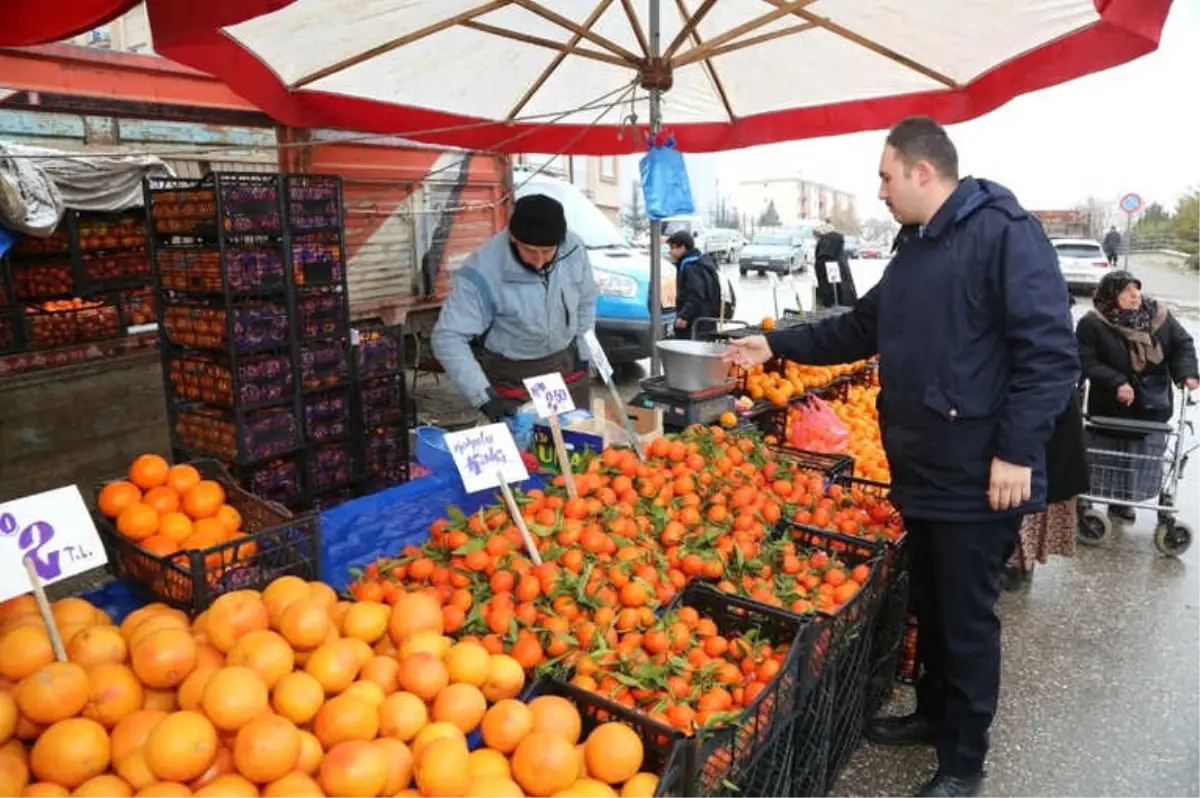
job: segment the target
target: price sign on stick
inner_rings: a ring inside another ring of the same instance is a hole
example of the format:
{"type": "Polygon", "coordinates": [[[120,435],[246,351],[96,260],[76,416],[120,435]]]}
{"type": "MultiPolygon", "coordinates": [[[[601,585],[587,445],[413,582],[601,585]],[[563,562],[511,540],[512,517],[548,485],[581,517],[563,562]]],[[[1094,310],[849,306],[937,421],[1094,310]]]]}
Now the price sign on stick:
{"type": "Polygon", "coordinates": [[[0,504],[0,601],[31,591],[32,587],[25,563],[26,558],[31,564],[33,573],[43,587],[104,565],[107,561],[106,552],[78,489],[72,485],[0,504]]]}
{"type": "Polygon", "coordinates": [[[841,282],[841,273],[840,264],[836,261],[827,261],[824,265],[827,281],[829,284],[837,284],[841,282]]]}
{"type": "Polygon", "coordinates": [[[584,340],[591,355],[591,362],[595,365],[603,380],[607,383],[611,382],[612,377],[614,372],[605,352],[599,342],[594,330],[588,330],[584,336],[584,340]]]}
{"type": "Polygon", "coordinates": [[[539,415],[548,419],[559,465],[563,475],[569,498],[576,498],[578,494],[558,417],[562,413],[576,408],[560,374],[552,373],[523,380],[539,415]]]}
{"type": "Polygon", "coordinates": [[[503,422],[447,434],[445,440],[467,491],[471,492],[500,487],[509,511],[523,538],[532,561],[540,566],[541,560],[532,537],[524,521],[509,484],[527,480],[529,476],[508,428],[503,422]]]}
{"type": "Polygon", "coordinates": [[[645,455],[642,446],[626,410],[624,401],[621,397],[613,380],[613,369],[594,331],[589,329],[584,336],[584,340],[592,356],[592,361],[596,366],[604,381],[614,405],[619,408],[628,436],[634,447],[640,459],[645,460],[645,455]]]}

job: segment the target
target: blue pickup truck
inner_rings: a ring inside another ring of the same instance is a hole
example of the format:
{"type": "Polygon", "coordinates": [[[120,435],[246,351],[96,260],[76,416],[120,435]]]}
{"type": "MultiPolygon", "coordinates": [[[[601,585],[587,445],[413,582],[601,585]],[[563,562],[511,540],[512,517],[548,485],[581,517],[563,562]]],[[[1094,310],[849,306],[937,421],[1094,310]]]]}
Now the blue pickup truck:
{"type": "MultiPolygon", "coordinates": [[[[558,200],[564,207],[568,228],[582,239],[587,249],[597,284],[596,335],[612,363],[628,363],[650,357],[653,344],[650,313],[650,266],[648,253],[633,248],[626,242],[610,219],[574,185],[552,177],[514,170],[515,197],[541,193],[558,200]]],[[[675,268],[664,258],[661,296],[663,304],[661,339],[666,337],[674,322],[675,268]]]]}

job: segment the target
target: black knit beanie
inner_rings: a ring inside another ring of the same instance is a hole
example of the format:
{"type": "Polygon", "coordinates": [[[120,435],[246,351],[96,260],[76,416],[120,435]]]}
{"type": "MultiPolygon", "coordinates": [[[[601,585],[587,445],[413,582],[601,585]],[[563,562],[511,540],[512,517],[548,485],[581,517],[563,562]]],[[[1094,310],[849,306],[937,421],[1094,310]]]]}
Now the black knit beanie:
{"type": "Polygon", "coordinates": [[[519,198],[516,203],[508,227],[510,233],[518,242],[535,247],[559,246],[565,238],[567,227],[563,207],[557,200],[543,194],[533,194],[519,198]]]}

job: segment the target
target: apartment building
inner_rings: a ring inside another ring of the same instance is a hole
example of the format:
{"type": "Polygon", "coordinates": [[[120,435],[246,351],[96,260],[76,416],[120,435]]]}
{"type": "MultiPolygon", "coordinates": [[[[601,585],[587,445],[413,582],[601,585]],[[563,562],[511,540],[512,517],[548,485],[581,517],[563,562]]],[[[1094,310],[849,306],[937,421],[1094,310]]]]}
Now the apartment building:
{"type": "Polygon", "coordinates": [[[857,218],[856,199],[853,194],[830,186],[793,175],[789,176],[739,181],[737,188],[736,205],[740,213],[756,221],[773,202],[781,223],[786,226],[804,220],[829,219],[839,226],[850,223],[857,218]]]}

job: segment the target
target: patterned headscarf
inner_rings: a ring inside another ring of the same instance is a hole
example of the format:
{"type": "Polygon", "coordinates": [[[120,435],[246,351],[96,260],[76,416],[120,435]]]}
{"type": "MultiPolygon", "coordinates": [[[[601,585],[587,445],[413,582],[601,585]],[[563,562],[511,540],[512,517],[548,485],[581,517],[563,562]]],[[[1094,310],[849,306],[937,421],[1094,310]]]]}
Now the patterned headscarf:
{"type": "Polygon", "coordinates": [[[1107,324],[1113,327],[1124,336],[1129,346],[1132,365],[1135,372],[1142,372],[1148,363],[1162,363],[1163,355],[1161,346],[1153,337],[1153,332],[1161,326],[1166,316],[1166,308],[1160,308],[1156,301],[1144,295],[1138,308],[1128,310],[1120,307],[1117,298],[1132,283],[1141,291],[1142,283],[1128,271],[1119,270],[1107,273],[1101,280],[1094,295],[1093,302],[1095,310],[1107,324]]]}

